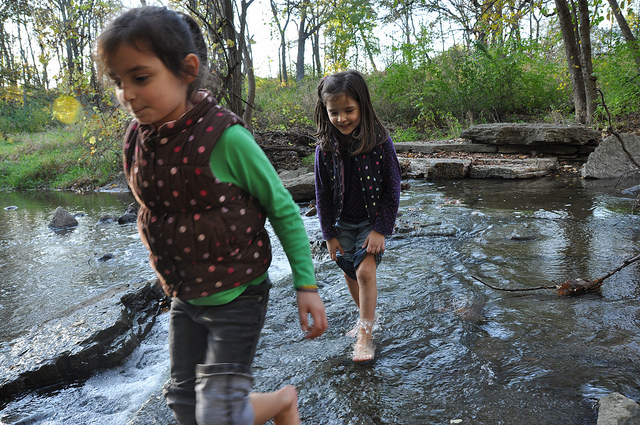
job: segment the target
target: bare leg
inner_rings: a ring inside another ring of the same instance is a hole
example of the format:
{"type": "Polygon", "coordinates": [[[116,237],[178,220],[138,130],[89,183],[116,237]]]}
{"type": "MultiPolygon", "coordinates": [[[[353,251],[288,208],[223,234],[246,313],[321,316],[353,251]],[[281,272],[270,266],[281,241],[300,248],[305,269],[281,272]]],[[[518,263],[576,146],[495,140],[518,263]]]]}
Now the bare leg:
{"type": "Polygon", "coordinates": [[[359,286],[357,280],[351,279],[345,272],[344,276],[347,282],[348,288],[351,295],[357,307],[359,308],[360,304],[359,286]]]}
{"type": "Polygon", "coordinates": [[[261,425],[273,418],[275,425],[300,425],[300,421],[297,403],[297,392],[295,387],[288,385],[274,392],[266,393],[250,393],[249,398],[253,408],[255,417],[254,425],[261,425]]]}
{"type": "MultiPolygon", "coordinates": [[[[360,301],[359,288],[357,280],[351,279],[345,272],[344,276],[346,280],[350,294],[359,310],[360,301]]],[[[360,319],[353,328],[345,334],[350,337],[356,337],[357,335],[360,323],[360,319]]]]}
{"type": "Polygon", "coordinates": [[[359,300],[360,318],[357,339],[354,349],[353,356],[353,361],[360,362],[373,360],[375,354],[375,350],[372,333],[375,319],[375,312],[377,300],[377,290],[376,267],[375,258],[373,254],[368,254],[361,263],[356,272],[359,291],[359,300]]]}

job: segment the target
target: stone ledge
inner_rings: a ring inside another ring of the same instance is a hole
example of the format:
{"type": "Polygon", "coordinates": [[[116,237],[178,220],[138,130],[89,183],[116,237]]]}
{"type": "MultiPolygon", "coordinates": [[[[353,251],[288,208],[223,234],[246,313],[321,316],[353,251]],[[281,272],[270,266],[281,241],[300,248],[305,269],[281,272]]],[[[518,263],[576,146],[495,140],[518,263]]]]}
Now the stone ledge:
{"type": "Polygon", "coordinates": [[[513,159],[493,158],[469,159],[435,158],[413,158],[400,156],[399,160],[405,164],[406,171],[403,177],[413,178],[442,179],[485,178],[522,179],[547,176],[560,166],[557,158],[535,158],[513,159]]]}
{"type": "Polygon", "coordinates": [[[65,382],[72,382],[86,377],[97,369],[115,366],[132,353],[151,328],[159,311],[158,302],[162,294],[153,280],[138,284],[122,285],[71,308],[60,312],[58,316],[34,328],[23,336],[2,347],[0,354],[0,401],[12,396],[24,390],[34,389],[65,382]]]}
{"type": "Polygon", "coordinates": [[[512,160],[506,159],[492,159],[490,163],[474,162],[470,168],[469,175],[470,178],[492,178],[515,179],[521,179],[541,177],[548,175],[557,169],[559,165],[557,158],[531,158],[529,159],[512,160]]]}
{"type": "Polygon", "coordinates": [[[495,123],[475,125],[465,130],[460,134],[462,138],[470,140],[475,143],[503,145],[561,144],[576,145],[597,145],[602,138],[601,133],[585,125],[573,124],[568,125],[541,123],[495,123]]]}

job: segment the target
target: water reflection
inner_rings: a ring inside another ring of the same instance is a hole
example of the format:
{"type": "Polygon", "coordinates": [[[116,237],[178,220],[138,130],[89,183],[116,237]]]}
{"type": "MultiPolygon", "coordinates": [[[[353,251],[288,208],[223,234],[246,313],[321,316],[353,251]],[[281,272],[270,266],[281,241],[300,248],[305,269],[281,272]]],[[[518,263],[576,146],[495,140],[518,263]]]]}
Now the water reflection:
{"type": "MultiPolygon", "coordinates": [[[[304,424],[448,424],[452,421],[475,425],[518,424],[596,424],[597,399],[615,390],[637,401],[640,397],[640,293],[638,265],[630,265],[606,280],[600,293],[571,298],[560,297],[551,291],[509,293],[492,290],[470,278],[475,275],[500,286],[536,286],[562,282],[579,277],[592,280],[612,270],[638,252],[638,217],[631,214],[632,198],[618,195],[620,191],[596,181],[542,179],[527,181],[468,181],[433,183],[415,181],[402,195],[400,225],[405,231],[391,238],[379,274],[379,322],[376,334],[377,362],[363,367],[348,360],[354,340],[345,335],[358,318],[340,272],[326,257],[316,260],[316,270],[331,327],[319,341],[305,341],[301,333],[286,264],[274,264],[275,281],[266,325],[254,366],[257,390],[272,390],[290,382],[300,389],[300,408],[304,424]]],[[[59,199],[46,206],[40,218],[30,221],[37,232],[4,237],[19,225],[3,227],[0,248],[0,298],[2,319],[10,320],[18,330],[25,315],[40,313],[21,305],[39,303],[53,284],[58,286],[50,295],[67,294],[66,303],[101,290],[112,282],[145,277],[149,267],[133,227],[95,224],[102,211],[123,211],[128,201],[123,200],[109,206],[64,208],[71,212],[85,210],[78,231],[60,238],[44,228],[59,199]],[[26,266],[21,282],[5,273],[10,267],[26,266]],[[115,259],[101,263],[96,260],[109,251],[115,259]]],[[[140,381],[139,393],[154,401],[168,368],[164,359],[166,328],[160,328],[154,348],[141,347],[142,353],[160,353],[148,364],[139,362],[99,374],[80,390],[66,389],[57,394],[33,395],[5,406],[0,421],[7,424],[28,423],[62,424],[76,415],[85,424],[121,424],[139,417],[140,398],[130,398],[126,389],[131,381],[140,381]],[[110,382],[112,388],[124,388],[122,397],[100,388],[95,382],[110,382]],[[90,413],[109,409],[118,411],[111,416],[90,413]]],[[[160,404],[154,404],[152,416],[161,424],[173,423],[162,417],[160,404]]],[[[317,218],[304,218],[310,235],[318,232],[317,218]]],[[[16,211],[2,212],[8,222],[16,211]]],[[[12,330],[3,328],[4,337],[11,338],[12,330]]],[[[18,205],[17,198],[5,203],[18,205]]]]}

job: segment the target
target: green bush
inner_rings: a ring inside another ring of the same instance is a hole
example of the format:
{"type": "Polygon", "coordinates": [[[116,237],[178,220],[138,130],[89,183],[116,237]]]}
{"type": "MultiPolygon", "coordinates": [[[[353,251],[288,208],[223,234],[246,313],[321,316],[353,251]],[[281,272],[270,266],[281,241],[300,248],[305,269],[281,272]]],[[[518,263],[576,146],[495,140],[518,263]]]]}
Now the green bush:
{"type": "Polygon", "coordinates": [[[640,76],[631,51],[626,45],[621,45],[608,54],[599,55],[596,61],[594,59],[594,68],[597,78],[597,84],[603,93],[607,107],[613,118],[640,111],[640,76]]]}
{"type": "Polygon", "coordinates": [[[297,83],[293,81],[286,85],[282,85],[277,79],[256,78],[256,93],[253,128],[258,131],[270,131],[277,130],[286,131],[293,128],[314,128],[313,115],[317,97],[317,78],[307,78],[301,82],[297,83]]]}
{"type": "Polygon", "coordinates": [[[42,131],[49,127],[58,125],[52,115],[52,106],[54,95],[40,90],[20,89],[10,87],[0,89],[0,134],[8,134],[24,132],[35,132],[42,131]]]}

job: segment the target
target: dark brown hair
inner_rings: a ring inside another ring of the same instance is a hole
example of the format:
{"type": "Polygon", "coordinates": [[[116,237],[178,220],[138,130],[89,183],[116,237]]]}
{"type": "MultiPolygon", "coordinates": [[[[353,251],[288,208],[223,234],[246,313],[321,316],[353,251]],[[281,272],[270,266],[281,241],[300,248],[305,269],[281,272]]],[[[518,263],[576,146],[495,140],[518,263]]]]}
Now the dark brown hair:
{"type": "Polygon", "coordinates": [[[337,130],[331,123],[326,108],[326,101],[343,94],[351,98],[359,104],[360,110],[360,126],[350,135],[355,142],[350,150],[353,155],[371,151],[379,141],[380,136],[384,142],[388,137],[388,131],[381,122],[374,110],[366,82],[362,74],[354,70],[350,70],[331,75],[320,80],[317,88],[318,98],[314,114],[314,119],[317,129],[316,136],[320,139],[319,143],[322,150],[329,151],[335,150],[330,140],[332,135],[337,135],[337,130]]]}
{"type": "Polygon", "coordinates": [[[96,60],[100,68],[100,72],[104,73],[110,56],[124,43],[143,51],[148,52],[158,57],[162,62],[176,77],[181,78],[189,73],[185,66],[184,60],[187,55],[194,54],[198,56],[200,63],[200,69],[195,79],[189,86],[187,95],[190,96],[201,87],[204,76],[208,74],[204,70],[207,59],[207,50],[198,24],[189,15],[158,6],[144,6],[127,11],[110,22],[97,39],[96,60]]]}

